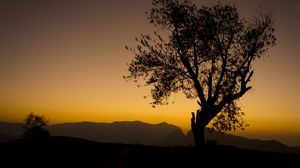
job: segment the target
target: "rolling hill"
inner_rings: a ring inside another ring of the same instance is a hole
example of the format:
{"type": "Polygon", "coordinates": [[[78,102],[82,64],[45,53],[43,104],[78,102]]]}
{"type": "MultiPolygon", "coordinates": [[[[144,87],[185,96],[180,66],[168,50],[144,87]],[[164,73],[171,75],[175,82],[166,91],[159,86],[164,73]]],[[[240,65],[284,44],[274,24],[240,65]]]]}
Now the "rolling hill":
{"type": "Polygon", "coordinates": [[[291,167],[297,165],[300,159],[300,155],[283,153],[269,152],[242,149],[231,146],[217,145],[208,145],[202,148],[198,149],[191,147],[182,147],[178,146],[170,147],[160,147],[156,146],[131,144],[109,143],[101,143],[78,138],[57,136],[53,136],[37,141],[32,141],[24,139],[20,139],[5,143],[0,144],[0,166],[5,167],[75,167],[93,168],[98,167],[116,168],[125,167],[142,167],[146,168],[167,167],[232,167],[242,167],[246,165],[255,167],[266,166],[266,167],[275,166],[291,167]]]}

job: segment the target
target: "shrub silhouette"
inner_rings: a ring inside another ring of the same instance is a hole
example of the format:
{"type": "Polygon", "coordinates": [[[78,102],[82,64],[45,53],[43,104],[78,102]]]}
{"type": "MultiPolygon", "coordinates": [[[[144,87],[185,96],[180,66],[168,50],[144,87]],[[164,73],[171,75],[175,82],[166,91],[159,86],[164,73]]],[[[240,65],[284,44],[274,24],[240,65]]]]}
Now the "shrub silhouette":
{"type": "Polygon", "coordinates": [[[23,135],[25,139],[35,139],[33,140],[41,139],[45,138],[50,136],[50,135],[49,131],[45,128],[47,126],[48,120],[46,120],[44,116],[37,115],[33,113],[31,113],[26,117],[25,122],[25,126],[22,128],[26,129],[24,131],[24,135],[23,135]]]}

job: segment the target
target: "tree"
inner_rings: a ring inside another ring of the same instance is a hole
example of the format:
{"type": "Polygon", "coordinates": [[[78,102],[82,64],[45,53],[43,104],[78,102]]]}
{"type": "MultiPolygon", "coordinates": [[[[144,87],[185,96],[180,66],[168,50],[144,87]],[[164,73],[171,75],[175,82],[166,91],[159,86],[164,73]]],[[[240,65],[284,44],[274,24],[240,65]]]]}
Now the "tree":
{"type": "Polygon", "coordinates": [[[135,47],[127,47],[135,56],[129,65],[129,75],[124,79],[132,79],[136,82],[141,79],[145,80],[145,86],[152,85],[151,93],[153,100],[152,105],[159,105],[167,104],[169,95],[182,91],[188,99],[198,99],[199,108],[196,113],[192,112],[191,125],[196,148],[205,144],[204,135],[204,129],[209,124],[215,129],[222,131],[234,130],[237,128],[244,128],[243,113],[237,102],[243,95],[251,89],[250,82],[254,72],[253,67],[253,61],[266,53],[269,47],[275,45],[276,38],[274,34],[273,21],[271,14],[260,10],[257,15],[248,20],[241,19],[235,5],[219,3],[212,6],[206,6],[198,7],[189,0],[152,0],[153,7],[149,13],[149,18],[150,23],[157,27],[160,32],[155,31],[152,35],[144,34],[140,37],[136,39],[139,44],[135,47]]]}
{"type": "Polygon", "coordinates": [[[24,132],[24,138],[28,139],[32,139],[35,140],[45,138],[49,136],[50,135],[49,131],[45,128],[47,126],[48,120],[46,120],[44,116],[37,115],[33,113],[31,113],[26,117],[25,121],[24,132]]]}

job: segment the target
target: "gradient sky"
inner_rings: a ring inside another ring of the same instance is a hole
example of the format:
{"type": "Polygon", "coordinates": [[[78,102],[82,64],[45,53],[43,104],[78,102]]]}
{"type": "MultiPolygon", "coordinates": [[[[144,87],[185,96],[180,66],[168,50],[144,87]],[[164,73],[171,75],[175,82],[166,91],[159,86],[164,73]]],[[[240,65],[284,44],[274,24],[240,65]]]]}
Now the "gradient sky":
{"type": "MultiPolygon", "coordinates": [[[[150,88],[137,88],[134,82],[125,82],[122,76],[128,73],[126,64],[133,58],[133,54],[125,50],[125,45],[135,46],[134,37],[144,33],[151,33],[155,28],[148,24],[146,12],[151,8],[151,0],[110,0],[88,1],[20,1],[8,0],[0,2],[0,121],[21,122],[29,112],[45,115],[53,125],[55,123],[85,121],[108,122],[126,120],[139,120],[151,123],[166,122],[180,126],[186,133],[190,128],[190,112],[198,109],[196,100],[187,100],[180,94],[170,97],[175,104],[154,108],[150,106],[151,99],[144,99],[150,92],[150,88]]],[[[250,125],[246,130],[233,133],[251,138],[270,139],[275,139],[292,146],[296,145],[300,146],[300,105],[299,98],[300,90],[299,86],[300,80],[300,48],[299,44],[300,28],[299,18],[300,14],[300,1],[290,0],[243,0],[239,1],[228,1],[236,3],[242,17],[249,18],[261,6],[274,11],[276,35],[278,39],[277,45],[268,52],[267,56],[255,62],[255,72],[252,82],[253,88],[239,102],[246,114],[245,119],[250,125]]],[[[199,5],[212,3],[211,1],[193,0],[199,5]]]]}

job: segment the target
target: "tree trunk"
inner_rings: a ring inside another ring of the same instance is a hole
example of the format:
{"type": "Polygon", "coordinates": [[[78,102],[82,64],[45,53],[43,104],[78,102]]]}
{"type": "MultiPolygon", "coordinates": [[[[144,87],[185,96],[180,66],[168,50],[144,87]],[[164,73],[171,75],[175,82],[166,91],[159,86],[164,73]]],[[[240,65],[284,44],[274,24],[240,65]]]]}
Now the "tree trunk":
{"type": "MultiPolygon", "coordinates": [[[[201,147],[205,146],[205,137],[204,135],[205,125],[200,123],[200,120],[196,120],[195,114],[192,112],[191,124],[194,140],[195,147],[201,147]]],[[[199,111],[197,111],[197,116],[199,113],[199,111]]]]}
{"type": "Polygon", "coordinates": [[[205,146],[205,142],[204,129],[206,127],[197,127],[194,131],[193,129],[193,133],[194,139],[195,147],[201,147],[205,146]]]}

